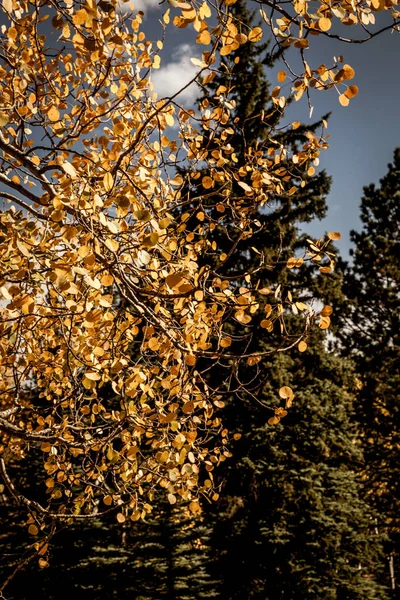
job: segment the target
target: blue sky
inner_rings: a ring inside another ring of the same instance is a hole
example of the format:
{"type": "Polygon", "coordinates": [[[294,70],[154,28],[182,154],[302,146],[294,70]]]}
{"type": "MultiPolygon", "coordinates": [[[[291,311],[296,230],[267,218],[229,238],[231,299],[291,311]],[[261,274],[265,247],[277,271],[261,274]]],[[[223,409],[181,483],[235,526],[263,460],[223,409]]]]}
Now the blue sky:
{"type": "MultiPolygon", "coordinates": [[[[328,216],[322,221],[307,225],[307,233],[317,237],[327,231],[341,231],[343,238],[337,245],[342,255],[347,258],[350,245],[349,231],[360,228],[359,209],[363,186],[376,182],[386,173],[387,164],[391,161],[395,147],[400,144],[400,35],[389,31],[363,44],[347,44],[321,37],[312,38],[307,58],[310,65],[316,67],[323,63],[333,65],[333,57],[342,54],[346,63],[350,63],[357,73],[353,82],[359,87],[359,95],[353,99],[348,107],[341,107],[334,89],[327,92],[315,92],[312,97],[314,108],[313,119],[309,119],[309,109],[305,98],[293,104],[287,114],[291,120],[298,120],[307,123],[328,112],[333,112],[329,124],[330,148],[321,155],[321,165],[333,178],[332,189],[328,199],[329,209],[328,216]]],[[[189,26],[186,30],[175,30],[171,27],[167,36],[162,67],[155,77],[155,85],[162,95],[167,95],[189,80],[195,70],[189,59],[201,50],[194,45],[195,33],[189,26]]],[[[158,18],[167,7],[166,3],[160,8],[157,0],[141,0],[134,6],[146,11],[144,29],[150,38],[156,37],[159,31],[158,18]]],[[[188,91],[182,100],[189,102],[197,95],[194,89],[188,91]]],[[[276,72],[283,66],[281,65],[268,74],[272,84],[276,85],[276,72]]],[[[346,28],[347,36],[354,35],[355,31],[346,28]]]]}

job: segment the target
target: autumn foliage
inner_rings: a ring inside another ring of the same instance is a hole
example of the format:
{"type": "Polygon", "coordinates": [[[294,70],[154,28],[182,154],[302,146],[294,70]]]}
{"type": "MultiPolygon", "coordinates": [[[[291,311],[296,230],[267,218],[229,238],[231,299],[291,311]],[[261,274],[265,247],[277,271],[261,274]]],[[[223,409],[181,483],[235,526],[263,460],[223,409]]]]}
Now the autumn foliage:
{"type": "MultiPolygon", "coordinates": [[[[233,273],[229,261],[238,243],[258,231],[257,212],[275,198],[295,194],[315,172],[321,150],[328,146],[323,135],[307,134],[307,141],[296,154],[275,140],[275,132],[246,151],[240,166],[230,140],[232,133],[230,89],[219,89],[212,103],[204,101],[201,112],[179,104],[179,94],[166,98],[156,96],[150,74],[161,66],[162,41],[148,41],[142,29],[142,13],[122,10],[115,2],[3,0],[0,66],[0,194],[3,204],[0,219],[1,296],[0,313],[1,471],[7,491],[30,510],[29,532],[36,536],[48,519],[80,519],[116,510],[118,521],[139,519],[150,512],[155,487],[164,488],[171,504],[183,497],[196,513],[201,495],[216,498],[213,468],[230,455],[227,432],[223,427],[224,391],[235,391],[241,363],[260,369],[264,356],[296,347],[302,352],[314,321],[322,329],[329,328],[331,307],[316,311],[288,290],[259,288],[260,270],[273,267],[279,260],[266,264],[262,251],[252,248],[259,265],[251,271],[233,273]],[[34,449],[43,462],[47,504],[28,498],[8,474],[8,467],[34,449]],[[270,349],[253,355],[246,350],[256,319],[271,335],[270,349]],[[226,367],[226,380],[215,390],[208,383],[208,374],[215,364],[226,367]],[[215,231],[227,230],[232,249],[221,253],[215,231]],[[242,336],[231,337],[229,325],[234,321],[242,326],[242,336]],[[286,325],[286,315],[296,314],[296,327],[286,325]],[[193,196],[193,186],[202,193],[193,196]]],[[[194,82],[210,82],[226,56],[241,44],[258,42],[270,27],[278,45],[296,47],[303,57],[304,73],[281,71],[271,97],[277,109],[283,112],[290,92],[298,99],[311,89],[336,88],[343,106],[357,93],[352,66],[345,64],[310,67],[303,56],[311,33],[329,35],[334,18],[347,25],[372,23],[376,11],[391,9],[396,20],[395,2],[337,3],[333,6],[309,2],[278,3],[260,2],[265,31],[260,26],[247,31],[228,13],[233,0],[217,3],[171,1],[163,16],[163,33],[193,26],[198,43],[205,47],[194,82]]],[[[307,253],[289,259],[287,268],[300,269],[304,262],[314,262],[323,274],[335,268],[329,245],[339,235],[331,232],[326,240],[311,241],[307,253]]],[[[269,422],[278,423],[294,399],[290,387],[276,389],[282,403],[269,422]]]]}

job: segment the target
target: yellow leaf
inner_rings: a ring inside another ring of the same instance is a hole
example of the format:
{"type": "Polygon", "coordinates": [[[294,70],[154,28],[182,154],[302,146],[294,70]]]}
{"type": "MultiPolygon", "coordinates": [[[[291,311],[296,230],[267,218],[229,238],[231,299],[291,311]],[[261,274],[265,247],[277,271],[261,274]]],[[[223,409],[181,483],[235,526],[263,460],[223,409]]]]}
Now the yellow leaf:
{"type": "Polygon", "coordinates": [[[166,217],[166,218],[161,219],[158,224],[161,230],[162,229],[166,229],[170,224],[170,219],[166,217]]]}
{"type": "Polygon", "coordinates": [[[138,210],[133,213],[135,218],[140,221],[149,221],[151,217],[151,214],[149,210],[143,209],[139,209],[141,210],[138,210]]]}
{"type": "Polygon", "coordinates": [[[13,297],[10,294],[8,290],[5,286],[2,286],[0,289],[0,291],[4,299],[5,298],[7,300],[12,300],[13,297]]]}
{"type": "Polygon", "coordinates": [[[204,68],[208,65],[199,59],[195,58],[190,58],[190,61],[196,66],[200,68],[204,68]]]}
{"type": "Polygon", "coordinates": [[[299,268],[303,263],[303,258],[301,257],[295,258],[297,257],[291,257],[293,258],[289,258],[286,264],[287,268],[291,269],[294,268],[299,268]]]}
{"type": "Polygon", "coordinates": [[[142,243],[144,247],[146,247],[150,248],[156,246],[159,240],[159,234],[156,232],[152,232],[152,233],[144,237],[142,243]]]}
{"type": "Polygon", "coordinates": [[[286,72],[284,70],[280,70],[282,71],[279,71],[277,76],[277,80],[282,83],[286,80],[286,72]]]}
{"type": "Polygon", "coordinates": [[[358,94],[358,87],[355,85],[350,85],[344,93],[345,96],[350,99],[354,97],[358,94]]]}
{"type": "Polygon", "coordinates": [[[85,375],[86,378],[90,380],[95,381],[100,380],[101,378],[100,374],[95,372],[86,372],[85,375]]]}
{"type": "Polygon", "coordinates": [[[300,352],[304,352],[307,348],[307,343],[303,341],[301,341],[300,343],[299,341],[298,348],[300,352]]]}
{"type": "Polygon", "coordinates": [[[72,18],[74,25],[78,26],[81,25],[85,24],[88,18],[88,14],[86,10],[85,9],[81,9],[74,13],[74,14],[72,18]]]}
{"type": "Polygon", "coordinates": [[[250,323],[251,321],[251,316],[246,313],[242,311],[239,311],[235,313],[235,317],[238,322],[244,325],[246,325],[250,323]]]}
{"type": "Polygon", "coordinates": [[[211,36],[208,30],[206,29],[205,29],[198,35],[196,39],[196,43],[205,45],[209,45],[211,42],[211,36]]]}
{"type": "Polygon", "coordinates": [[[354,70],[350,65],[346,64],[342,67],[343,73],[343,77],[345,80],[349,80],[355,77],[355,72],[354,70]]]}
{"type": "Polygon", "coordinates": [[[181,274],[179,273],[173,273],[169,275],[168,275],[165,280],[167,284],[171,289],[175,287],[181,282],[183,278],[181,274]]]}
{"type": "Polygon", "coordinates": [[[320,315],[324,317],[328,317],[332,314],[333,310],[331,306],[327,305],[326,306],[325,305],[321,311],[320,310],[320,315]]]}
{"type": "Polygon", "coordinates": [[[194,409],[194,405],[193,401],[188,401],[183,405],[182,410],[185,414],[190,414],[192,413],[194,409]]]}
{"type": "Polygon", "coordinates": [[[74,167],[71,163],[65,162],[61,164],[61,166],[66,174],[68,174],[71,178],[72,179],[76,179],[78,176],[76,171],[74,167]]]}
{"type": "Polygon", "coordinates": [[[108,238],[105,240],[105,244],[107,248],[113,252],[117,252],[119,248],[119,244],[117,240],[113,240],[113,239],[108,238]]]}
{"type": "Polygon", "coordinates": [[[104,189],[107,191],[105,192],[110,192],[112,189],[114,184],[114,180],[112,174],[109,172],[108,172],[104,175],[103,180],[104,189]]]}
{"type": "Polygon", "coordinates": [[[13,1],[11,0],[2,0],[2,4],[3,8],[7,13],[11,13],[13,9],[13,1]]]}
{"type": "Polygon", "coordinates": [[[329,328],[331,322],[329,316],[325,317],[322,317],[320,322],[319,324],[319,328],[323,330],[329,328]]]}
{"type": "Polygon", "coordinates": [[[279,392],[279,396],[283,399],[285,399],[290,398],[294,396],[293,392],[291,388],[287,386],[284,386],[280,388],[279,392]]]}
{"type": "Polygon", "coordinates": [[[349,105],[349,101],[348,97],[344,94],[341,94],[339,97],[339,103],[343,106],[345,107],[349,105]]]}
{"type": "Polygon", "coordinates": [[[214,182],[213,181],[209,176],[206,176],[202,178],[202,185],[205,189],[209,189],[213,186],[214,182]]]}
{"type": "Polygon", "coordinates": [[[261,327],[267,329],[269,332],[273,330],[273,322],[267,319],[263,319],[260,324],[261,327]]]}
{"type": "Polygon", "coordinates": [[[58,110],[55,106],[52,106],[49,110],[47,114],[48,118],[52,121],[54,122],[59,120],[60,116],[60,114],[58,110]]]}
{"type": "Polygon", "coordinates": [[[174,124],[174,120],[173,116],[169,113],[167,113],[165,114],[165,118],[167,125],[168,125],[172,127],[174,124]]]}
{"type": "Polygon", "coordinates": [[[239,180],[238,185],[247,192],[253,192],[252,188],[246,183],[239,180]]]}
{"type": "Polygon", "coordinates": [[[253,366],[261,361],[261,356],[257,355],[252,355],[254,356],[249,356],[247,360],[247,364],[250,366],[253,366]]]}
{"type": "Polygon", "coordinates": [[[385,0],[372,0],[371,2],[371,6],[373,10],[377,11],[384,10],[386,4],[385,0]]]}
{"type": "Polygon", "coordinates": [[[39,531],[37,526],[33,524],[31,524],[28,529],[28,532],[32,535],[36,536],[37,535],[39,531]]]}
{"type": "Polygon", "coordinates": [[[263,31],[260,27],[256,27],[252,29],[248,35],[248,39],[249,41],[254,43],[259,41],[262,39],[263,35],[263,31]]]}
{"type": "Polygon", "coordinates": [[[331,20],[328,18],[324,17],[319,19],[318,24],[320,30],[325,32],[329,30],[331,28],[332,24],[331,20]]]}
{"type": "Polygon", "coordinates": [[[113,284],[114,280],[113,276],[109,275],[110,274],[106,274],[102,276],[100,280],[101,284],[106,287],[110,286],[113,284]]]}
{"type": "Polygon", "coordinates": [[[49,562],[45,559],[41,557],[40,559],[39,557],[38,563],[40,568],[47,568],[49,566],[49,562]]]}
{"type": "Polygon", "coordinates": [[[341,239],[341,235],[340,232],[329,232],[328,231],[327,236],[330,240],[336,241],[341,239]]]}
{"type": "Polygon", "coordinates": [[[192,513],[193,514],[200,514],[202,511],[201,507],[199,503],[199,502],[192,501],[189,505],[189,509],[192,513]]]}

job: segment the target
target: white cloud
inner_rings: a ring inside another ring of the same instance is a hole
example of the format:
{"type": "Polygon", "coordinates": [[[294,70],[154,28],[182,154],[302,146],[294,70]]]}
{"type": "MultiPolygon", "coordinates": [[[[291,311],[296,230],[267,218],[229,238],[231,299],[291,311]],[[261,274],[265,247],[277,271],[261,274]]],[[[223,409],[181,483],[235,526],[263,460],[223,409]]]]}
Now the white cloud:
{"type": "MultiPolygon", "coordinates": [[[[182,44],[177,47],[172,55],[172,61],[166,64],[161,61],[161,68],[157,71],[153,70],[152,77],[154,88],[159,97],[169,97],[176,93],[192,80],[200,69],[190,62],[190,58],[196,55],[196,52],[190,44],[182,44]]],[[[178,97],[179,101],[187,103],[193,103],[199,94],[198,86],[193,82],[189,87],[183,90],[178,97]]]]}
{"type": "Polygon", "coordinates": [[[130,2],[124,2],[120,1],[119,3],[120,7],[123,12],[127,12],[131,10],[130,4],[134,6],[134,10],[137,11],[141,10],[146,13],[157,8],[160,9],[160,0],[134,0],[130,2]]]}

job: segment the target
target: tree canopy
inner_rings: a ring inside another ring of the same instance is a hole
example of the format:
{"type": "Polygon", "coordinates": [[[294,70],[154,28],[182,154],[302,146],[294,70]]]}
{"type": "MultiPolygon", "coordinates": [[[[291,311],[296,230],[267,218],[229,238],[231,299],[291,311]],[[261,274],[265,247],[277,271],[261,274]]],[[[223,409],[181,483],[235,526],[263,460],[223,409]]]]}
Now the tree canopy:
{"type": "MultiPolygon", "coordinates": [[[[302,352],[314,325],[327,330],[333,308],[305,302],[296,289],[275,282],[269,287],[263,286],[263,273],[276,269],[301,269],[304,263],[315,265],[321,276],[332,273],[335,263],[331,241],[340,238],[334,231],[324,239],[310,240],[302,251],[283,257],[281,244],[256,215],[286,206],[314,180],[321,150],[327,148],[325,121],[303,133],[301,143],[286,136],[262,108],[252,116],[253,139],[237,148],[235,88],[220,84],[197,110],[179,103],[179,93],[162,99],[154,92],[150,73],[160,68],[163,40],[147,40],[143,28],[143,14],[114,1],[3,0],[0,46],[0,196],[4,202],[0,218],[1,299],[0,312],[1,473],[8,493],[29,510],[29,532],[36,537],[39,555],[46,546],[55,521],[82,520],[116,511],[119,523],[151,514],[153,498],[161,487],[172,506],[180,499],[188,501],[192,513],[198,512],[200,496],[217,499],[213,469],[230,456],[229,433],[222,423],[225,394],[245,393],[270,357],[296,347],[302,352]],[[14,461],[33,461],[41,456],[46,494],[32,499],[10,475],[14,461]],[[251,258],[236,271],[231,265],[242,242],[251,258]],[[253,346],[259,327],[271,335],[265,349],[253,346]],[[244,385],[241,373],[254,367],[256,375],[244,385]],[[217,385],[209,386],[213,371],[218,374],[217,385]],[[240,335],[230,335],[239,323],[240,335]]],[[[344,42],[363,42],[389,27],[398,29],[396,2],[367,1],[354,6],[344,0],[332,7],[324,3],[259,1],[261,24],[254,27],[233,13],[234,0],[216,3],[171,1],[161,20],[165,36],[169,29],[194,28],[197,43],[205,47],[201,59],[191,59],[199,70],[191,83],[210,85],[219,73],[247,60],[244,53],[227,66],[229,55],[272,34],[277,55],[292,45],[300,54],[304,71],[296,75],[288,62],[271,94],[272,110],[278,115],[284,111],[289,94],[298,100],[311,89],[335,89],[344,107],[357,93],[353,68],[339,57],[337,65],[310,67],[304,53],[313,34],[339,38],[344,42]],[[333,32],[336,23],[359,26],[367,37],[351,40],[333,32]],[[395,20],[371,33],[375,13],[389,12],[395,20]]],[[[293,404],[293,390],[283,381],[276,385],[270,425],[278,424],[293,404]]],[[[298,121],[285,126],[288,133],[298,130],[298,121]]]]}

